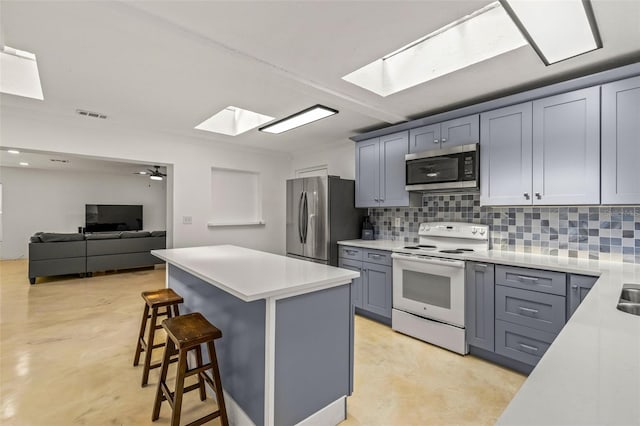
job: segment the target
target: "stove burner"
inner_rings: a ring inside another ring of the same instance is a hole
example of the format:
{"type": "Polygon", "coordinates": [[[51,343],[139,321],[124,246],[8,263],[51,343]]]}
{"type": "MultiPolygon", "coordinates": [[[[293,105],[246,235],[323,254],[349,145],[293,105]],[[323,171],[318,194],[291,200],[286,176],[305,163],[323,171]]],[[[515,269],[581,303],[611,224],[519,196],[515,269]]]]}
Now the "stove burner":
{"type": "Polygon", "coordinates": [[[414,250],[418,250],[421,248],[417,246],[406,246],[402,248],[405,248],[403,249],[414,250]]]}
{"type": "Polygon", "coordinates": [[[475,251],[473,249],[465,248],[458,248],[455,250],[466,252],[471,252],[475,251]]]}
{"type": "Polygon", "coordinates": [[[465,252],[459,249],[452,249],[450,250],[442,250],[438,251],[441,253],[456,254],[462,254],[465,252]]]}
{"type": "Polygon", "coordinates": [[[419,248],[430,248],[434,249],[437,247],[433,245],[418,245],[419,248]]]}

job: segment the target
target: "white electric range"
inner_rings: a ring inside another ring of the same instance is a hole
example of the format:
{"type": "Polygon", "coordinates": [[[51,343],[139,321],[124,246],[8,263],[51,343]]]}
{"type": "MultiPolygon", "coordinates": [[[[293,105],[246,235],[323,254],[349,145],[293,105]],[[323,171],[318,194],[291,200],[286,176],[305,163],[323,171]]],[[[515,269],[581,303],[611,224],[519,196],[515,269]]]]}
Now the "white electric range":
{"type": "Polygon", "coordinates": [[[485,225],[451,222],[426,222],[419,225],[419,243],[394,250],[393,255],[393,296],[392,329],[462,354],[469,353],[465,337],[465,270],[464,255],[471,252],[486,252],[489,248],[489,228],[485,225]]]}

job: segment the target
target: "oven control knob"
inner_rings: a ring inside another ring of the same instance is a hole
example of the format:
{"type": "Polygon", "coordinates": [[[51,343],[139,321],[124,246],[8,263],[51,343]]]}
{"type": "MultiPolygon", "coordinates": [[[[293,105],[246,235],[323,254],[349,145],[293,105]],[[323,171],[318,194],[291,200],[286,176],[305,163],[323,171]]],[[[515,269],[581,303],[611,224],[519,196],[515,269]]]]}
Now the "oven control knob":
{"type": "Polygon", "coordinates": [[[485,234],[485,229],[480,229],[480,234],[483,235],[485,234]]]}
{"type": "Polygon", "coordinates": [[[478,229],[476,228],[472,228],[472,234],[473,234],[475,235],[478,231],[478,229]]]}

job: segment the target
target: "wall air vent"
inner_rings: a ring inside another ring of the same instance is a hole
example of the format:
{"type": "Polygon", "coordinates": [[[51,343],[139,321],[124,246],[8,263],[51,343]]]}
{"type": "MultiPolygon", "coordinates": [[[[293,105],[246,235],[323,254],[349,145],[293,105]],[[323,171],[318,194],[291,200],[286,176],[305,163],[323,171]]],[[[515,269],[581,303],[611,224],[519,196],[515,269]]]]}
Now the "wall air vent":
{"type": "Polygon", "coordinates": [[[95,112],[93,112],[85,110],[78,109],[77,108],[76,113],[83,116],[94,118],[106,119],[107,117],[106,115],[95,112]]]}
{"type": "Polygon", "coordinates": [[[69,160],[63,159],[50,159],[51,162],[62,163],[69,163],[69,160]]]}

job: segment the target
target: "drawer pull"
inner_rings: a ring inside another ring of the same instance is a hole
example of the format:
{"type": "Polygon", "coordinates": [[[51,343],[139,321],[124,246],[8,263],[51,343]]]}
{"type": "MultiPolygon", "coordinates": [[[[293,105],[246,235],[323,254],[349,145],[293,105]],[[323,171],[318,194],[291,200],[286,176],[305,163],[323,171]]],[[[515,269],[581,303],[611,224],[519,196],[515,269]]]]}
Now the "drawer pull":
{"type": "Polygon", "coordinates": [[[383,256],[380,255],[378,254],[369,254],[369,258],[370,257],[377,259],[383,256]]]}
{"type": "Polygon", "coordinates": [[[357,254],[357,251],[355,250],[347,250],[349,249],[345,250],[347,254],[352,255],[357,254]]]}
{"type": "Polygon", "coordinates": [[[519,343],[520,347],[523,347],[521,348],[536,352],[538,351],[538,348],[533,346],[528,345],[521,343],[519,343]]]}
{"type": "Polygon", "coordinates": [[[518,276],[518,279],[521,281],[537,282],[539,279],[540,278],[532,277],[522,276],[518,276]]]}
{"type": "Polygon", "coordinates": [[[535,309],[523,307],[519,306],[518,309],[524,312],[531,313],[531,314],[535,314],[539,313],[539,311],[535,309]]]}

